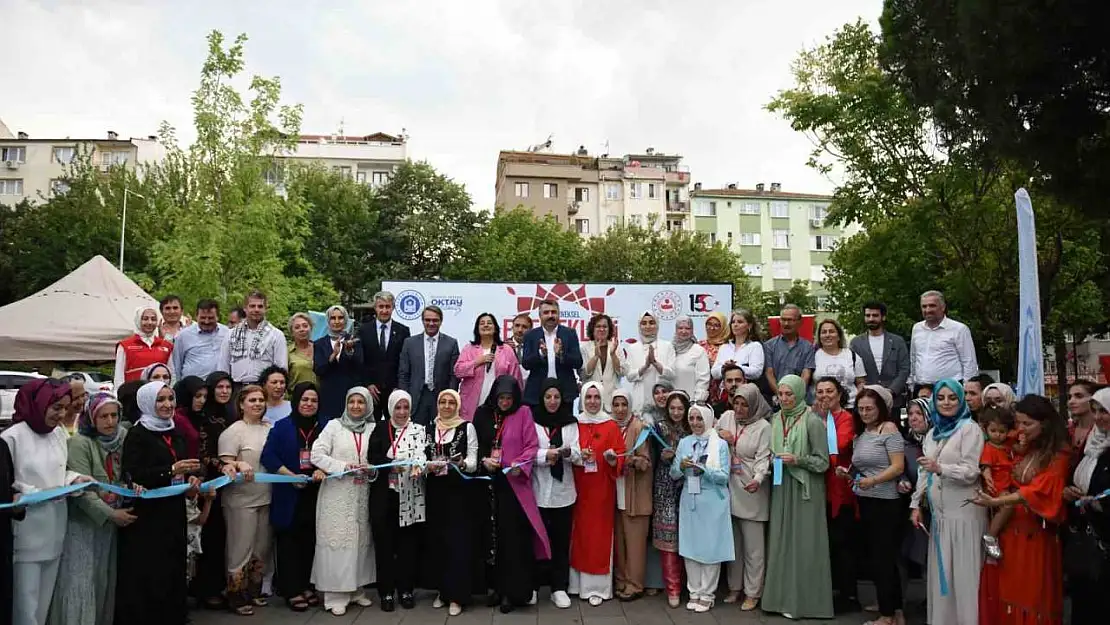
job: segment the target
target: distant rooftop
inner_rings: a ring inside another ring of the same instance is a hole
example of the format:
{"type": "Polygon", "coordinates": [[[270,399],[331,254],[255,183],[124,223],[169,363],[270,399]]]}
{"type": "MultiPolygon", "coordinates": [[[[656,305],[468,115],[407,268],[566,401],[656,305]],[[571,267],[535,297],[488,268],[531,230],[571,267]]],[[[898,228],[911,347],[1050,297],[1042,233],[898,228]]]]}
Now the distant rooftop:
{"type": "Polygon", "coordinates": [[[833,201],[832,195],[805,193],[785,192],[775,183],[770,188],[740,189],[731,184],[728,188],[709,189],[701,188],[699,183],[691,191],[691,195],[697,197],[727,197],[773,199],[777,198],[801,200],[833,201]]]}
{"type": "Polygon", "coordinates": [[[392,143],[399,144],[405,142],[405,137],[392,135],[380,132],[375,133],[363,136],[341,135],[325,135],[303,134],[299,136],[298,143],[349,144],[386,143],[392,143]]]}

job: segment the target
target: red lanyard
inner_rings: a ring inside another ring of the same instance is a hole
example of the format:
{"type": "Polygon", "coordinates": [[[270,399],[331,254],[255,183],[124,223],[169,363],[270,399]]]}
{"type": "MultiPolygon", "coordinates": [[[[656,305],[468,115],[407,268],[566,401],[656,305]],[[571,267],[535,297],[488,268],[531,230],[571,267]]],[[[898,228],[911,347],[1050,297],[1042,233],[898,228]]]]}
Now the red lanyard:
{"type": "Polygon", "coordinates": [[[302,429],[298,428],[298,432],[304,437],[306,449],[310,445],[312,436],[315,432],[316,427],[314,424],[313,427],[309,429],[307,433],[302,429]]]}
{"type": "Polygon", "coordinates": [[[115,477],[114,464],[113,460],[118,455],[114,453],[110,453],[105,456],[104,465],[105,471],[107,475],[109,483],[113,484],[116,482],[115,477]]]}
{"type": "Polygon", "coordinates": [[[397,447],[400,440],[404,435],[407,430],[408,424],[403,427],[398,435],[394,438],[394,429],[391,422],[387,422],[387,426],[391,441],[391,452],[394,459],[396,459],[397,447]]]}
{"type": "Polygon", "coordinates": [[[546,431],[549,439],[549,443],[554,436],[554,433],[560,430],[561,428],[557,426],[558,427],[549,428],[545,428],[546,431]]]}
{"type": "Polygon", "coordinates": [[[172,456],[175,464],[178,460],[176,452],[173,447],[172,442],[172,437],[168,435],[163,435],[162,438],[166,444],[172,456]]]}
{"type": "Polygon", "coordinates": [[[782,418],[783,428],[783,435],[784,441],[788,438],[791,430],[797,425],[800,420],[800,416],[794,419],[792,424],[788,424],[787,419],[785,416],[782,418]]]}
{"type": "Polygon", "coordinates": [[[501,448],[501,439],[504,433],[504,425],[503,421],[499,420],[495,420],[495,428],[496,432],[493,447],[496,448],[501,448]]]}
{"type": "Polygon", "coordinates": [[[363,461],[361,452],[362,446],[362,433],[356,433],[352,432],[352,434],[359,462],[363,461]]]}
{"type": "Polygon", "coordinates": [[[441,430],[437,428],[436,433],[437,455],[442,456],[444,455],[444,442],[446,439],[446,435],[453,430],[441,430]]]}

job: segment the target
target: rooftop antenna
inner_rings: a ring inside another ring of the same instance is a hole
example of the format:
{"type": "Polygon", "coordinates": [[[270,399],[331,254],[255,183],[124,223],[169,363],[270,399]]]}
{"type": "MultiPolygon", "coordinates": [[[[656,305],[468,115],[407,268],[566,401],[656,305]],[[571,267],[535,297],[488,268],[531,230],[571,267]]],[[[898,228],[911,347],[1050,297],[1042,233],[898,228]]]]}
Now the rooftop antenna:
{"type": "Polygon", "coordinates": [[[339,125],[337,133],[339,137],[344,136],[344,130],[345,122],[344,118],[341,117],[339,124],[339,125]]]}
{"type": "Polygon", "coordinates": [[[532,153],[536,153],[548,150],[552,147],[553,143],[553,134],[549,134],[545,142],[538,144],[530,146],[527,151],[532,153]]]}

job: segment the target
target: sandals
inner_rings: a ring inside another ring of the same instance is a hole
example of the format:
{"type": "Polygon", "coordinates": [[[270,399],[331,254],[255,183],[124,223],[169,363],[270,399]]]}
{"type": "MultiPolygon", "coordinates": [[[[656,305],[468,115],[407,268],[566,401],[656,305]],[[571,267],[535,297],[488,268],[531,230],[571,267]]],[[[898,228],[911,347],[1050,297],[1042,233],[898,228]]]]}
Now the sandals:
{"type": "Polygon", "coordinates": [[[308,600],[303,595],[285,599],[286,603],[290,610],[297,612],[303,612],[307,611],[309,604],[308,600]]]}
{"type": "Polygon", "coordinates": [[[268,600],[262,597],[253,597],[250,602],[256,607],[264,607],[268,606],[268,600]]]}
{"type": "Polygon", "coordinates": [[[319,596],[312,592],[305,592],[304,596],[307,603],[310,607],[318,607],[321,603],[319,596]]]}
{"type": "Polygon", "coordinates": [[[244,605],[238,607],[234,609],[234,613],[240,616],[248,617],[254,615],[254,608],[250,605],[244,605]]]}

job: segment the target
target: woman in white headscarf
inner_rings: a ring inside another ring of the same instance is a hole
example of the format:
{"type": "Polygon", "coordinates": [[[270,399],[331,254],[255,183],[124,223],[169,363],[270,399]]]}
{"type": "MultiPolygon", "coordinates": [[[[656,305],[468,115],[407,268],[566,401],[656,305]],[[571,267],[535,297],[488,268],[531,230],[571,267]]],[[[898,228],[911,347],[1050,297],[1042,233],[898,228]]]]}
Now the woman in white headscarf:
{"type": "Polygon", "coordinates": [[[168,365],[173,346],[172,342],[162,339],[158,334],[161,323],[161,318],[157,308],[152,305],[137,308],[134,316],[135,334],[119,342],[117,346],[113,382],[117,389],[126,382],[138,380],[145,369],[154,364],[168,365]]]}
{"type": "Polygon", "coordinates": [[[373,420],[373,401],[367,388],[358,386],[347,391],[345,410],[340,418],[330,420],[313,445],[310,461],[321,471],[330,475],[352,471],[344,476],[323,481],[318,498],[316,522],[316,547],[311,580],[318,591],[324,591],[324,608],[337,616],[345,614],[348,605],[352,602],[364,607],[372,605],[362,588],[376,581],[375,558],[369,516],[369,481],[376,477],[376,470],[368,468],[369,439],[375,427],[373,420]]]}
{"type": "Polygon", "coordinates": [[[641,316],[638,323],[639,340],[624,345],[625,379],[632,384],[632,412],[639,415],[645,407],[654,405],[652,394],[657,381],[674,381],[675,350],[670,342],[658,338],[658,323],[655,314],[646,310],[641,316]]]}
{"type": "Polygon", "coordinates": [[[697,341],[694,335],[694,326],[692,321],[687,315],[680,315],[675,322],[675,330],[672,344],[675,354],[673,381],[675,388],[686,392],[693,402],[708,402],[711,367],[707,352],[697,341]]]}
{"type": "MultiPolygon", "coordinates": [[[[324,420],[330,420],[336,418],[343,413],[349,389],[359,386],[364,378],[363,348],[356,336],[351,334],[352,320],[344,307],[334,304],[325,311],[327,322],[327,334],[314,342],[313,362],[315,374],[318,382],[320,398],[320,406],[319,413],[324,420]]],[[[372,398],[376,401],[383,401],[383,398],[372,398]]]]}
{"type": "Polygon", "coordinates": [[[713,606],[720,573],[720,563],[733,560],[734,550],[728,492],[729,474],[729,445],[717,434],[713,410],[706,405],[693,405],[688,412],[688,422],[692,433],[680,441],[669,472],[672,479],[684,479],[679,508],[679,554],[684,558],[690,599],[686,606],[688,610],[701,613],[709,611],[713,606]]]}
{"type": "MultiPolygon", "coordinates": [[[[1072,479],[1073,484],[1064,489],[1064,501],[1078,501],[1078,506],[1069,506],[1069,521],[1066,535],[1070,540],[1079,541],[1079,546],[1089,546],[1097,540],[1104,544],[1110,541],[1110,510],[1105,499],[1096,502],[1092,498],[1110,488],[1110,387],[1095,391],[1090,401],[1090,408],[1093,413],[1093,428],[1086,440],[1083,453],[1072,479]]],[[[1072,623],[1076,625],[1094,625],[1106,622],[1105,592],[1107,576],[1110,572],[1110,564],[1104,551],[1099,549],[1069,549],[1064,551],[1064,564],[1067,571],[1072,610],[1072,623]]]]}

